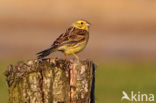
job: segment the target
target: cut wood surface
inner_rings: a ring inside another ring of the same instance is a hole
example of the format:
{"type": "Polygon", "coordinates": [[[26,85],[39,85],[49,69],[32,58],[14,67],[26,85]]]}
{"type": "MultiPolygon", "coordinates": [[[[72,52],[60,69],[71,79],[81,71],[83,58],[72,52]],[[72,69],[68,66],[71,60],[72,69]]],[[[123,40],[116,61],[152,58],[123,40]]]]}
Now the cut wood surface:
{"type": "Polygon", "coordinates": [[[11,65],[9,65],[9,66],[5,73],[6,78],[8,86],[9,94],[9,102],[12,103],[94,103],[95,101],[94,93],[95,81],[95,64],[90,60],[79,61],[73,60],[67,61],[63,59],[45,59],[43,60],[30,60],[26,62],[22,61],[17,63],[15,66],[11,65]]]}

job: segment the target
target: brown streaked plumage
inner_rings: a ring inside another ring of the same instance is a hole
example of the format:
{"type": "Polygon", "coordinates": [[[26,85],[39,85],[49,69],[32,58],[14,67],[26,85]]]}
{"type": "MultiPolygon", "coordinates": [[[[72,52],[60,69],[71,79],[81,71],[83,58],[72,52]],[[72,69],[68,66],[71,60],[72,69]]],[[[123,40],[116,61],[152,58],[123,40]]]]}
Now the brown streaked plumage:
{"type": "Polygon", "coordinates": [[[80,21],[74,22],[72,26],[67,29],[65,33],[61,34],[53,43],[50,48],[49,48],[38,53],[37,52],[38,56],[38,59],[43,58],[47,56],[53,52],[57,51],[61,51],[62,52],[66,55],[66,54],[68,55],[72,54],[73,55],[77,58],[79,57],[75,54],[83,50],[85,47],[88,41],[89,37],[89,32],[88,30],[89,26],[88,22],[83,20],[78,20],[80,21]]]}

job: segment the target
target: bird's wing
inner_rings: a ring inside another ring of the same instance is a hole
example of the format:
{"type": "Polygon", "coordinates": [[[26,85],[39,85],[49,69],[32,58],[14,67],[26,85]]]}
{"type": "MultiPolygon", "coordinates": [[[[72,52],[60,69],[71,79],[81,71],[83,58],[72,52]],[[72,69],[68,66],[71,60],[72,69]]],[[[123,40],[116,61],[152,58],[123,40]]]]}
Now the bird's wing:
{"type": "Polygon", "coordinates": [[[80,42],[78,41],[84,40],[86,36],[85,35],[87,31],[74,28],[75,27],[71,27],[69,28],[68,28],[66,32],[62,34],[56,39],[52,45],[52,47],[56,47],[56,48],[66,44],[75,43],[80,42]]]}

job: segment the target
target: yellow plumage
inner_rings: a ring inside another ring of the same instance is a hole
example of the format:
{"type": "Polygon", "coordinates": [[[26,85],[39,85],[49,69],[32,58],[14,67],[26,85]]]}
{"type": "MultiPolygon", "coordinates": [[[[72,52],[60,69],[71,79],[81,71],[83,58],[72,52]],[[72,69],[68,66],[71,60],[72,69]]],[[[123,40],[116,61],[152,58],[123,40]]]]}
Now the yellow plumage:
{"type": "Polygon", "coordinates": [[[65,45],[58,49],[64,49],[65,50],[64,53],[68,55],[73,54],[79,53],[81,51],[86,47],[87,43],[87,41],[82,41],[84,42],[80,42],[74,45],[65,45]]]}
{"type": "Polygon", "coordinates": [[[76,56],[76,53],[78,53],[83,50],[86,46],[89,38],[89,28],[90,24],[87,21],[81,20],[78,21],[72,24],[72,26],[68,28],[66,32],[60,35],[54,42],[51,47],[45,50],[38,53],[39,54],[38,58],[42,58],[49,55],[51,53],[55,51],[62,51],[66,56],[66,54],[68,55],[72,54],[73,55],[78,59],[78,56],[76,56]]]}

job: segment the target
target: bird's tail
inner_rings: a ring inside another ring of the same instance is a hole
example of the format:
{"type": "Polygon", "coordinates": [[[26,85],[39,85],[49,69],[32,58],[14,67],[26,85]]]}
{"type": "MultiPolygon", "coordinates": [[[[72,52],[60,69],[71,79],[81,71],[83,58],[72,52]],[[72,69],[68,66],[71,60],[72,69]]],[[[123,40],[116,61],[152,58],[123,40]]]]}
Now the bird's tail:
{"type": "Polygon", "coordinates": [[[49,48],[47,49],[42,51],[38,53],[37,52],[38,58],[39,59],[43,58],[47,56],[51,53],[55,51],[53,48],[49,48]]]}

